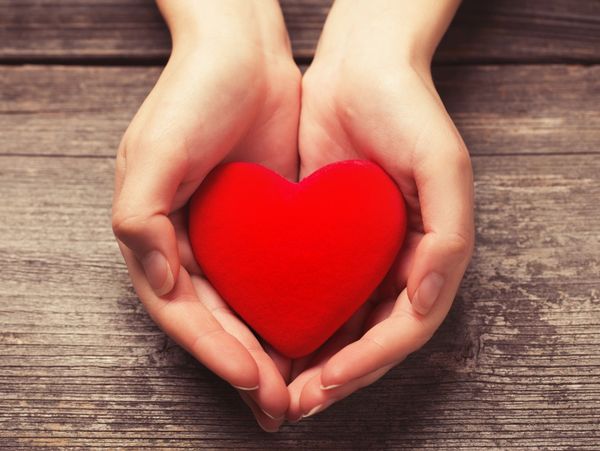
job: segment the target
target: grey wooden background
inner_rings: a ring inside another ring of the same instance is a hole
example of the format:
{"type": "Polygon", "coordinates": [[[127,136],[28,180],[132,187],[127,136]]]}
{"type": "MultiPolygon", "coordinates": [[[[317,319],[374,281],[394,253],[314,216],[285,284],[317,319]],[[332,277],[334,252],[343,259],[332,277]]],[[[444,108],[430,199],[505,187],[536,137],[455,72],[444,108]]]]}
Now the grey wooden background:
{"type": "MultiPolygon", "coordinates": [[[[314,418],[286,426],[274,436],[261,432],[235,393],[169,340],[146,315],[133,292],[109,226],[114,151],[128,122],[157,77],[170,49],[167,32],[152,2],[145,0],[0,0],[0,446],[12,449],[93,447],[97,448],[322,449],[600,449],[600,55],[600,2],[596,0],[466,0],[436,56],[435,78],[445,102],[472,152],[476,180],[477,244],[475,255],[450,315],[431,342],[380,381],[314,418]]],[[[323,0],[284,0],[283,5],[299,64],[308,64],[330,2],[323,0]]]]}

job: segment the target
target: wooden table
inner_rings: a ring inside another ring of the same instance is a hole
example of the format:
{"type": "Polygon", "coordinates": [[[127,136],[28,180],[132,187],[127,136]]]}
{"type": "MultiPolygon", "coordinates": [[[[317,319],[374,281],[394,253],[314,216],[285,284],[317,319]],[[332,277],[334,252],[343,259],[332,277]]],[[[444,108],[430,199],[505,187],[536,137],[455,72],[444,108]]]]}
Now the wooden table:
{"type": "MultiPolygon", "coordinates": [[[[170,341],[149,319],[133,292],[110,228],[113,154],[130,118],[155,82],[170,49],[164,24],[150,0],[0,0],[0,445],[11,449],[45,447],[284,449],[476,448],[600,449],[600,65],[600,2],[596,0],[466,0],[439,50],[435,70],[438,87],[472,154],[476,181],[477,243],[475,255],[450,315],[431,342],[380,381],[318,416],[269,435],[259,430],[237,394],[170,341]]],[[[298,62],[308,64],[329,5],[327,0],[287,0],[283,3],[298,62]]]]}

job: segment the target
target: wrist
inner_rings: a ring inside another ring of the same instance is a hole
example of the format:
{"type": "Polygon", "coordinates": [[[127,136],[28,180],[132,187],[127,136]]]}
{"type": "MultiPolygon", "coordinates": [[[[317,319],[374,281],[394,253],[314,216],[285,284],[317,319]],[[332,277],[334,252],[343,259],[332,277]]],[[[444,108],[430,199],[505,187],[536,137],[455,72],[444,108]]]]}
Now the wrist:
{"type": "Polygon", "coordinates": [[[407,65],[422,73],[429,73],[433,54],[455,11],[460,0],[383,0],[336,0],[327,19],[315,56],[315,62],[326,59],[329,64],[337,59],[356,59],[358,64],[365,64],[371,67],[397,65],[407,65]]]}
{"type": "Polygon", "coordinates": [[[277,0],[231,0],[225,1],[203,0],[156,0],[170,31],[174,53],[186,54],[195,53],[199,50],[213,50],[221,53],[230,51],[241,55],[275,57],[286,57],[293,58],[289,40],[282,13],[277,0]]]}

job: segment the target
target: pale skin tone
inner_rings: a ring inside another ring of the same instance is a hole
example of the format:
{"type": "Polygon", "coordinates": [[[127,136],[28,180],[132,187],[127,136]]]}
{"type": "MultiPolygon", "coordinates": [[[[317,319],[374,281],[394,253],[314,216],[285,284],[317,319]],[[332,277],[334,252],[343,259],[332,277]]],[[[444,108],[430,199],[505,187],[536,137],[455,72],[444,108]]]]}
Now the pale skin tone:
{"type": "Polygon", "coordinates": [[[448,313],[471,255],[473,243],[473,182],[468,152],[437,94],[430,73],[431,58],[458,5],[458,0],[335,0],[311,66],[302,78],[293,60],[281,12],[275,0],[164,0],[157,2],[173,35],[173,53],[162,75],[130,125],[118,151],[112,223],[135,288],[147,311],[162,329],[212,371],[237,388],[263,430],[276,431],[285,420],[295,421],[320,411],[381,377],[431,337],[448,313]],[[408,207],[409,229],[405,245],[387,278],[365,306],[316,353],[291,362],[261,341],[231,311],[202,275],[192,256],[185,225],[184,205],[209,171],[222,162],[243,160],[260,163],[294,181],[331,162],[355,158],[372,160],[382,166],[401,188],[408,207]]]}

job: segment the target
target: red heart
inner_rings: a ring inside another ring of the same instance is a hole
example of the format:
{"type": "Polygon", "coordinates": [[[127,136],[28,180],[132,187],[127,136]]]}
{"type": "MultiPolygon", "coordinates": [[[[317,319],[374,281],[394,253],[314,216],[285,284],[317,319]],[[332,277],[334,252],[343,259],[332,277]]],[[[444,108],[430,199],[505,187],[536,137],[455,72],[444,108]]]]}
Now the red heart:
{"type": "Polygon", "coordinates": [[[370,162],[353,160],[330,164],[298,183],[290,182],[268,169],[252,163],[229,163],[215,169],[203,182],[190,202],[189,233],[194,255],[206,277],[225,300],[254,330],[276,349],[288,357],[297,358],[311,353],[326,341],[369,297],[385,276],[397,254],[404,238],[406,223],[404,202],[396,185],[380,167],[370,162]]]}

